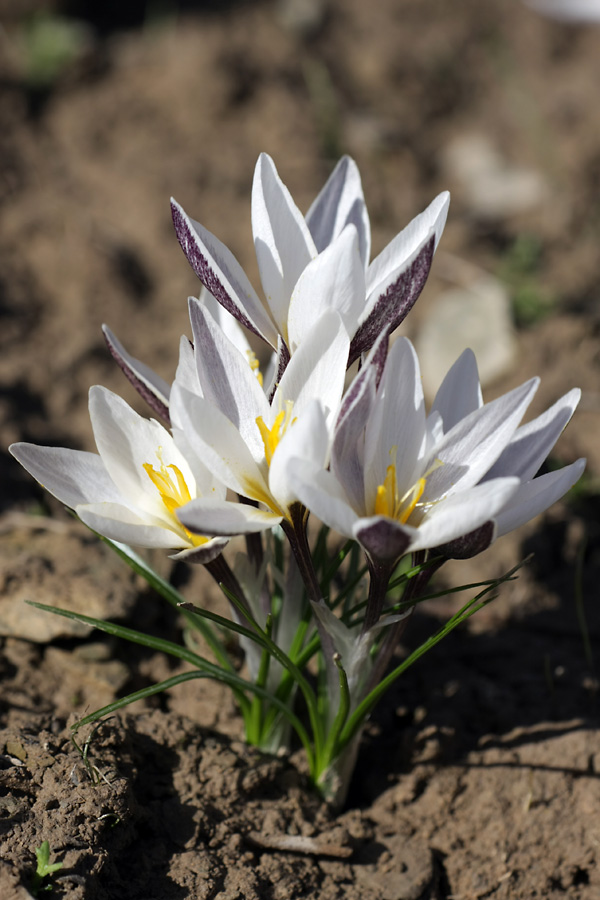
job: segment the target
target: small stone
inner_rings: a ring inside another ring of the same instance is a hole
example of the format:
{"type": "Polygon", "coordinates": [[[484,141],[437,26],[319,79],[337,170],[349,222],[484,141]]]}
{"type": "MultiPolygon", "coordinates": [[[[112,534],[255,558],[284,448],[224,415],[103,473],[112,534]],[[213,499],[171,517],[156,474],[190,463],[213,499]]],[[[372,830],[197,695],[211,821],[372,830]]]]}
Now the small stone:
{"type": "Polygon", "coordinates": [[[511,319],[509,294],[501,283],[490,276],[481,276],[466,287],[452,289],[444,292],[431,303],[428,316],[414,342],[420,359],[424,390],[428,398],[433,398],[448,370],[466,348],[472,349],[476,357],[482,386],[488,385],[511,370],[516,358],[517,346],[511,319]]]}
{"type": "Polygon", "coordinates": [[[475,217],[485,221],[497,221],[535,209],[548,199],[549,189],[542,175],[535,170],[521,166],[512,166],[504,159],[486,136],[479,134],[470,134],[455,138],[444,151],[443,164],[448,179],[456,184],[458,197],[475,217]]]}
{"type": "Polygon", "coordinates": [[[21,743],[12,741],[8,741],[6,744],[6,752],[9,757],[14,757],[22,762],[25,762],[27,758],[27,752],[21,743]]]}
{"type": "Polygon", "coordinates": [[[87,533],[82,526],[60,523],[62,527],[56,529],[54,520],[40,521],[31,515],[30,522],[23,523],[3,534],[0,543],[0,635],[18,638],[43,644],[60,637],[87,637],[91,631],[91,626],[27,605],[26,601],[38,601],[97,618],[124,618],[132,610],[136,597],[135,578],[126,565],[102,543],[87,533]]]}
{"type": "Polygon", "coordinates": [[[324,23],[328,6],[328,0],[279,0],[277,7],[277,15],[282,26],[291,32],[305,38],[317,34],[324,23]]]}

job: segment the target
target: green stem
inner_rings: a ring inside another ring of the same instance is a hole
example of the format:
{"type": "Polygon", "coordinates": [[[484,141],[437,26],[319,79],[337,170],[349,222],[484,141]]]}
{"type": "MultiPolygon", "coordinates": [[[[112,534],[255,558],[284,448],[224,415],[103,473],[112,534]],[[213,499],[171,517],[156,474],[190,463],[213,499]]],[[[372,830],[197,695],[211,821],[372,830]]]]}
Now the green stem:
{"type": "MultiPolygon", "coordinates": [[[[247,732],[249,739],[252,743],[257,744],[261,741],[263,712],[263,702],[259,696],[255,694],[252,700],[249,720],[246,724],[247,732]]],[[[260,664],[255,683],[258,687],[262,688],[266,687],[271,656],[267,648],[264,648],[261,655],[260,664]]],[[[265,632],[270,638],[272,631],[272,619],[269,615],[265,627],[265,632]]]]}
{"type": "Polygon", "coordinates": [[[341,663],[341,659],[340,655],[336,653],[334,657],[334,661],[338,669],[339,679],[340,696],[338,709],[327,738],[323,751],[320,768],[321,771],[325,770],[337,755],[339,751],[338,746],[338,739],[349,713],[350,707],[350,695],[347,677],[341,663]]]}
{"type": "Polygon", "coordinates": [[[389,580],[392,572],[395,566],[395,560],[390,563],[384,562],[379,562],[367,557],[370,574],[370,579],[369,592],[364,620],[361,631],[361,636],[365,635],[378,621],[381,615],[387,592],[389,580]]]}
{"type": "Polygon", "coordinates": [[[522,566],[521,562],[501,578],[496,581],[494,585],[486,588],[473,598],[455,614],[451,617],[447,623],[419,647],[405,660],[374,687],[357,707],[347,721],[340,736],[338,746],[343,747],[349,742],[362,726],[365,720],[381,696],[396,679],[424,654],[438,643],[459,625],[480,609],[487,605],[495,598],[495,594],[488,596],[494,588],[511,579],[515,572],[522,566]]]}
{"type": "MultiPolygon", "coordinates": [[[[258,644],[268,649],[271,654],[283,667],[289,671],[301,690],[306,703],[315,742],[315,758],[319,758],[323,740],[322,725],[319,719],[315,695],[309,683],[298,667],[265,633],[251,615],[245,614],[256,635],[249,634],[258,644]]],[[[186,608],[205,616],[207,611],[197,609],[190,604],[186,604],[186,608]]],[[[236,604],[236,598],[229,594],[228,590],[222,585],[223,590],[232,603],[236,604]]],[[[243,626],[238,626],[235,630],[239,630],[243,626]]],[[[243,629],[243,633],[247,633],[247,629],[243,629]]],[[[215,616],[211,613],[210,617],[215,616]]]]}

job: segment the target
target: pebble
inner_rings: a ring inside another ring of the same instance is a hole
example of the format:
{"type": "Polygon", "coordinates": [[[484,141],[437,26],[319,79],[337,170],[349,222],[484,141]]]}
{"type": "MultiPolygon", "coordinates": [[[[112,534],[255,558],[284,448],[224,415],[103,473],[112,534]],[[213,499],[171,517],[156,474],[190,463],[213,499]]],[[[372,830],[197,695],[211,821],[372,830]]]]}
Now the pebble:
{"type": "Polygon", "coordinates": [[[302,38],[310,37],[319,32],[324,23],[328,9],[328,0],[278,0],[276,8],[277,17],[284,28],[302,38]]]}
{"type": "Polygon", "coordinates": [[[511,319],[510,298],[507,291],[500,282],[491,276],[480,275],[467,286],[444,291],[431,302],[427,317],[415,339],[416,349],[420,360],[424,391],[428,400],[433,398],[446,373],[465,348],[472,348],[477,359],[481,384],[485,387],[510,371],[516,359],[517,346],[511,319]]]}
{"type": "Polygon", "coordinates": [[[54,521],[29,517],[30,521],[5,532],[0,539],[0,635],[42,643],[65,637],[86,638],[92,630],[90,626],[28,605],[25,601],[36,601],[98,618],[125,618],[133,608],[137,594],[135,583],[127,566],[78,524],[66,524],[57,530],[54,521]]]}
{"type": "Polygon", "coordinates": [[[535,169],[509,164],[485,135],[471,134],[458,137],[451,141],[443,155],[442,165],[451,188],[456,184],[456,195],[474,217],[487,222],[498,221],[528,212],[542,205],[549,197],[549,188],[542,174],[535,169]]]}

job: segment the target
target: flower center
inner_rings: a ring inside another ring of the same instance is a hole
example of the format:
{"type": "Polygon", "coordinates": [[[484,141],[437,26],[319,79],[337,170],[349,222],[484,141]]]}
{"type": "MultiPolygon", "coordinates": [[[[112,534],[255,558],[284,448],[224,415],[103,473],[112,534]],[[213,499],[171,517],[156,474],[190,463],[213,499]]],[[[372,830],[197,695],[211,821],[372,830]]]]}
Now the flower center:
{"type": "Polygon", "coordinates": [[[395,519],[402,524],[406,523],[417,507],[427,505],[420,502],[426,486],[427,477],[442,464],[440,460],[436,460],[433,464],[403,495],[399,496],[396,469],[396,456],[397,448],[395,445],[390,451],[391,463],[387,468],[384,482],[378,486],[375,501],[375,514],[395,519]]]}
{"type": "Polygon", "coordinates": [[[158,491],[162,501],[170,516],[176,523],[178,531],[183,530],[190,541],[194,546],[199,546],[210,541],[209,537],[192,533],[176,519],[175,512],[178,508],[190,502],[192,498],[184,477],[181,471],[175,464],[165,465],[162,460],[162,448],[158,448],[157,454],[160,464],[159,471],[149,463],[144,463],[143,468],[158,491]]]}
{"type": "Polygon", "coordinates": [[[375,515],[383,515],[397,520],[402,524],[406,523],[414,510],[417,506],[426,486],[426,478],[422,477],[403,495],[399,498],[397,486],[396,469],[395,464],[391,464],[386,471],[386,476],[383,483],[378,486],[375,502],[375,515]]]}
{"type": "Polygon", "coordinates": [[[265,457],[268,465],[271,465],[273,455],[279,443],[290,425],[296,420],[292,418],[293,401],[289,400],[285,402],[285,409],[280,410],[275,419],[273,426],[269,429],[265,423],[262,416],[257,417],[256,422],[258,427],[263,441],[265,452],[265,457]]]}

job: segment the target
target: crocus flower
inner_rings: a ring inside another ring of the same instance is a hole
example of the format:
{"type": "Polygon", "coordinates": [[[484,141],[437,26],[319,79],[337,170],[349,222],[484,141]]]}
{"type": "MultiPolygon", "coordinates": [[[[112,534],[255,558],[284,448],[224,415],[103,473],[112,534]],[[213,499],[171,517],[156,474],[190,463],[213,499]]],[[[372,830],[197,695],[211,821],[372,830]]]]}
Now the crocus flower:
{"type": "Polygon", "coordinates": [[[252,192],[252,229],[265,302],[260,299],[235,257],[215,236],[185,213],[181,206],[172,200],[173,221],[179,242],[194,271],[213,296],[248,329],[268,342],[279,355],[281,369],[327,307],[338,312],[351,340],[349,363],[368,350],[382,331],[388,333],[400,324],[421,292],[430,269],[432,258],[445,224],[450,195],[442,193],[394,239],[370,265],[370,226],[357,166],[348,156],[342,158],[304,218],[280,178],[271,157],[263,153],[257,161],[252,192]]]}
{"type": "Polygon", "coordinates": [[[231,502],[214,496],[198,498],[178,511],[179,518],[190,531],[218,535],[259,532],[284,520],[291,521],[290,506],[299,503],[287,477],[288,460],[297,456],[322,463],[327,459],[333,422],[343,389],[349,340],[339,315],[333,311],[326,311],[314,326],[281,377],[271,402],[243,354],[229,341],[208,311],[192,298],[190,308],[196,365],[202,397],[176,379],[171,394],[171,417],[176,434],[183,434],[218,480],[236,493],[250,500],[251,504],[231,502]]]}
{"type": "Polygon", "coordinates": [[[155,420],[144,419],[131,409],[125,401],[106,389],[96,386],[91,388],[89,402],[90,416],[98,453],[20,443],[11,445],[10,452],[40,483],[64,504],[74,510],[82,521],[95,531],[116,541],[148,548],[180,549],[173,557],[201,563],[209,563],[220,554],[227,541],[190,533],[175,516],[178,508],[201,495],[224,497],[225,488],[216,481],[189,447],[182,448],[165,428],[155,420]]]}
{"type": "Polygon", "coordinates": [[[349,389],[337,422],[329,471],[303,459],[290,463],[290,480],[301,502],[330,527],[359,541],[373,563],[387,567],[405,553],[448,546],[488,525],[486,544],[546,509],[575,483],[583,471],[584,459],[558,471],[534,477],[576,407],[581,392],[574,389],[539,418],[518,428],[539,382],[533,379],[483,406],[474,355],[467,350],[449,372],[436,397],[430,417],[426,416],[417,356],[408,339],[398,339],[390,350],[379,384],[380,360],[375,352],[349,389]]]}

